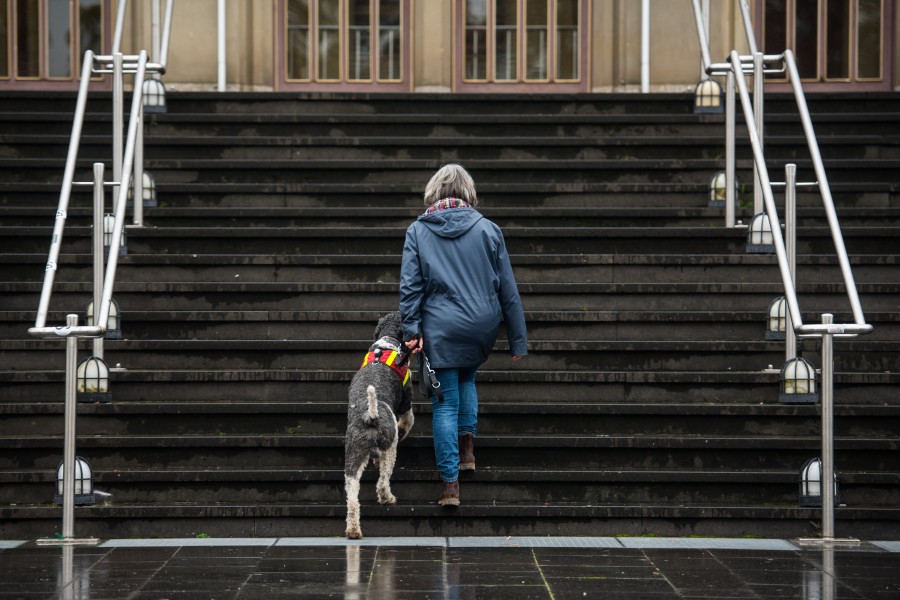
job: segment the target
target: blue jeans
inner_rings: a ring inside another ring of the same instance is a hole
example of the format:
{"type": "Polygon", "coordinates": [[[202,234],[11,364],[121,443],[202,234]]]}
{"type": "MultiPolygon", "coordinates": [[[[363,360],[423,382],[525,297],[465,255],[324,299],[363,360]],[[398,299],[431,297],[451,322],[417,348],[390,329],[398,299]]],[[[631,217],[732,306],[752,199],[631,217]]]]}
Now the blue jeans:
{"type": "Polygon", "coordinates": [[[478,401],[475,385],[476,367],[460,368],[434,369],[444,396],[442,403],[432,394],[433,416],[433,433],[436,464],[442,481],[449,483],[457,481],[459,469],[459,459],[458,436],[465,433],[477,434],[477,417],[478,401]]]}

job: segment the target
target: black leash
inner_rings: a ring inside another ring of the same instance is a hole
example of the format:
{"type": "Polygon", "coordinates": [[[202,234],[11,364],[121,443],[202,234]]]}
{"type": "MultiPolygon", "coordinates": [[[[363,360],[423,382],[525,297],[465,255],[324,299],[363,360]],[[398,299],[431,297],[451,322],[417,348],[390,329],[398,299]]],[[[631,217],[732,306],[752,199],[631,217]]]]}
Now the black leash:
{"type": "Polygon", "coordinates": [[[421,374],[420,391],[429,398],[431,392],[437,397],[438,401],[442,403],[444,399],[440,381],[437,379],[435,371],[431,367],[427,357],[423,350],[420,357],[420,376],[421,374]],[[430,386],[430,390],[424,386],[426,382],[430,386]]]}

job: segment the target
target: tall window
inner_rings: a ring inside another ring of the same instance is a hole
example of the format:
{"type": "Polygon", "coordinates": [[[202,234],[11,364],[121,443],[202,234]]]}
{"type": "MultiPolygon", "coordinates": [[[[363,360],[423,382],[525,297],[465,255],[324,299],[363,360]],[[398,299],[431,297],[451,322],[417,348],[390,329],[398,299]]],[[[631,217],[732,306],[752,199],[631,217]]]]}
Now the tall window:
{"type": "Polygon", "coordinates": [[[585,25],[585,2],[581,0],[460,0],[463,6],[462,35],[463,83],[537,83],[577,82],[582,79],[583,45],[582,30],[585,25]]]}
{"type": "Polygon", "coordinates": [[[286,0],[285,82],[334,83],[399,82],[405,78],[404,53],[404,0],[286,0]]]}
{"type": "Polygon", "coordinates": [[[765,52],[778,53],[789,47],[794,51],[800,75],[804,81],[830,83],[879,82],[885,79],[885,60],[884,45],[886,14],[885,0],[766,0],[763,4],[763,39],[765,52]]]}
{"type": "Polygon", "coordinates": [[[103,31],[104,13],[104,0],[0,0],[0,79],[44,81],[73,81],[80,71],[81,58],[86,50],[102,52],[104,41],[103,31]]]}

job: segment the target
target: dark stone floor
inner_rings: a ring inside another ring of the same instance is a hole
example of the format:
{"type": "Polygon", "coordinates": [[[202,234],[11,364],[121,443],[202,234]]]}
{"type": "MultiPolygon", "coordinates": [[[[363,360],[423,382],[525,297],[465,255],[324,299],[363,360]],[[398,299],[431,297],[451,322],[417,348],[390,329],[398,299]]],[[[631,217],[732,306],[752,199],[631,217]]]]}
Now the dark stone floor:
{"type": "Polygon", "coordinates": [[[190,600],[307,598],[376,599],[570,599],[601,598],[605,600],[732,599],[883,600],[900,598],[900,542],[862,542],[858,546],[830,548],[809,547],[785,540],[745,540],[672,538],[377,538],[351,544],[336,538],[239,539],[203,540],[108,540],[92,546],[45,546],[30,542],[0,542],[0,599],[145,600],[190,600]]]}

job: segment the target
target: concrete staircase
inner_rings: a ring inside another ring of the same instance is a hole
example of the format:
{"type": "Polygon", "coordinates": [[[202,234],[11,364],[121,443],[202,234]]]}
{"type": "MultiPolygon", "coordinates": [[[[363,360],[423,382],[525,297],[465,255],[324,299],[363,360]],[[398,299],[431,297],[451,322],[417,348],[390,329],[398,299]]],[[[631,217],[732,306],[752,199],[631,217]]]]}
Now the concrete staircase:
{"type": "MultiPolygon", "coordinates": [[[[722,164],[723,119],[691,114],[689,96],[171,95],[169,114],[147,117],[147,167],[157,177],[159,207],[145,209],[145,228],[128,230],[128,254],[121,259],[115,296],[123,313],[123,340],[106,342],[106,361],[114,367],[111,404],[79,406],[78,451],[96,471],[95,487],[113,493],[111,503],[76,510],[76,532],[104,537],[215,535],[342,535],[344,514],[342,465],[346,389],[380,314],[396,308],[402,234],[421,209],[421,191],[435,168],[459,160],[473,173],[485,214],[503,227],[528,318],[532,354],[522,363],[509,362],[503,338],[480,374],[479,471],[462,480],[463,507],[455,511],[437,508],[428,404],[417,401],[417,427],[401,449],[393,486],[400,505],[377,506],[371,472],[363,489],[363,527],[366,535],[591,534],[815,535],[818,510],[798,508],[798,469],[820,451],[819,407],[778,404],[778,370],[784,362],[783,343],[764,341],[765,311],[782,290],[774,256],[745,254],[746,229],[724,229],[722,210],[707,208],[706,181],[722,164]]],[[[836,343],[836,462],[844,505],[836,510],[838,535],[900,536],[900,403],[896,391],[900,378],[900,242],[900,95],[812,96],[811,107],[866,316],[876,327],[874,335],[836,343]]],[[[55,469],[62,455],[63,343],[30,339],[75,103],[70,95],[21,93],[0,98],[0,340],[0,538],[48,536],[59,529],[61,510],[51,504],[55,469]]],[[[809,323],[826,311],[851,318],[818,198],[801,191],[798,272],[800,300],[809,323]]],[[[90,194],[74,195],[48,323],[62,323],[67,312],[83,313],[90,296],[90,194]]],[[[788,98],[768,101],[766,148],[777,180],[787,159],[798,163],[801,181],[811,179],[810,161],[788,98]]],[[[91,162],[109,162],[109,97],[91,103],[76,179],[87,180],[91,162]]],[[[738,164],[743,204],[752,203],[749,148],[741,144],[738,164]]],[[[819,367],[818,344],[807,339],[802,354],[819,367]]],[[[753,216],[743,205],[738,214],[745,224],[753,216]]]]}

